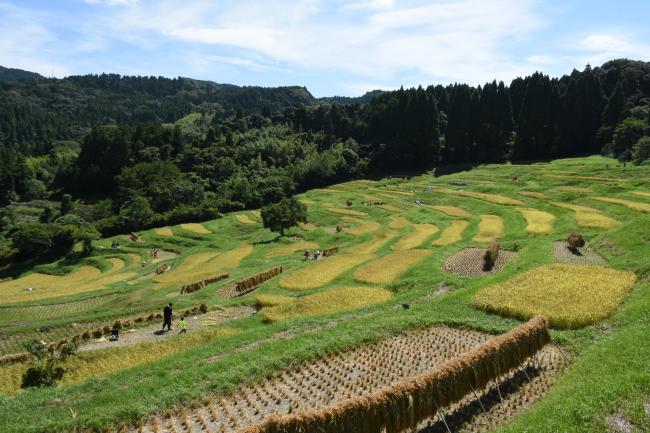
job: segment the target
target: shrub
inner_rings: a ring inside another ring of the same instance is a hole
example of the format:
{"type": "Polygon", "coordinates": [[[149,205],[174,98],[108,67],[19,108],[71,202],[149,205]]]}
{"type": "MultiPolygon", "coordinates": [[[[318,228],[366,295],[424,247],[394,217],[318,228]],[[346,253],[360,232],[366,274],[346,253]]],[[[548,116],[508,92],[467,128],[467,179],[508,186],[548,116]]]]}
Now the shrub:
{"type": "Polygon", "coordinates": [[[498,239],[493,239],[488,248],[486,249],[483,260],[484,260],[484,265],[483,267],[485,271],[491,270],[495,264],[499,254],[500,244],[498,239]]]}
{"type": "Polygon", "coordinates": [[[58,350],[48,350],[48,346],[44,342],[36,340],[32,340],[25,343],[24,346],[33,358],[32,365],[23,373],[21,388],[49,386],[55,385],[63,376],[68,370],[60,365],[70,356],[76,353],[78,346],[75,342],[59,344],[58,350]]]}

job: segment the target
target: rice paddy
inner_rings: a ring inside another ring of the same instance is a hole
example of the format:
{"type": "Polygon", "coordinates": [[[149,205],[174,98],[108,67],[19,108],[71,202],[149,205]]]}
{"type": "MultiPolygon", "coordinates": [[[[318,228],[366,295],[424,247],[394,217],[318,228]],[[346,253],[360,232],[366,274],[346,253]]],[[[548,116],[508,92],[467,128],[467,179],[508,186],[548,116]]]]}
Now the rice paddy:
{"type": "Polygon", "coordinates": [[[345,215],[360,217],[367,217],[368,215],[367,213],[350,209],[334,208],[327,208],[326,210],[330,212],[338,214],[345,215]]]}
{"type": "Polygon", "coordinates": [[[323,286],[332,281],[340,275],[362,262],[372,258],[372,255],[358,254],[342,254],[319,260],[318,260],[292,272],[280,279],[280,286],[286,289],[297,291],[307,290],[323,286]]]}
{"type": "Polygon", "coordinates": [[[189,223],[187,224],[181,224],[180,227],[183,230],[194,233],[199,234],[208,234],[212,233],[201,224],[195,223],[189,223]]]}
{"type": "Polygon", "coordinates": [[[423,244],[428,239],[439,231],[438,227],[432,224],[412,224],[413,231],[402,236],[402,238],[393,245],[393,250],[406,250],[416,248],[423,244]]]}
{"type": "Polygon", "coordinates": [[[310,250],[319,248],[319,244],[312,242],[297,242],[273,248],[267,253],[264,257],[271,258],[288,255],[302,253],[305,249],[310,250]]]}
{"type": "Polygon", "coordinates": [[[366,283],[384,285],[392,283],[402,274],[415,264],[432,252],[425,250],[407,250],[405,251],[397,251],[375,260],[369,262],[361,266],[354,272],[353,276],[355,280],[366,283]]]}
{"type": "Polygon", "coordinates": [[[471,216],[471,214],[465,210],[455,206],[443,205],[428,205],[427,207],[443,213],[450,216],[454,217],[465,218],[471,216]]]}
{"type": "Polygon", "coordinates": [[[630,191],[630,195],[631,194],[647,198],[650,198],[650,192],[640,191],[630,191]]]}
{"type": "Polygon", "coordinates": [[[585,206],[559,202],[552,202],[553,205],[574,211],[577,225],[581,227],[595,228],[610,229],[620,225],[620,222],[612,218],[607,216],[597,209],[585,206]]]}
{"type": "Polygon", "coordinates": [[[518,193],[522,195],[534,198],[546,200],[552,198],[547,195],[543,193],[539,192],[527,191],[519,191],[518,193]]]}
{"type": "Polygon", "coordinates": [[[433,191],[439,193],[449,195],[454,195],[458,196],[469,197],[493,203],[503,205],[511,205],[518,206],[525,204],[519,200],[508,197],[502,195],[486,193],[468,191],[462,190],[457,190],[446,188],[434,188],[433,191]]]}
{"type": "Polygon", "coordinates": [[[650,213],[650,203],[639,202],[628,200],[609,197],[592,197],[596,200],[608,203],[622,205],[631,209],[642,212],[650,213]]]}
{"type": "Polygon", "coordinates": [[[347,311],[371,305],[382,303],[388,300],[392,297],[392,293],[387,290],[379,288],[363,287],[339,287],[306,296],[297,298],[293,298],[290,302],[279,302],[274,305],[262,308],[261,313],[266,320],[272,322],[298,317],[311,316],[336,312],[341,311],[347,311]]]}
{"type": "Polygon", "coordinates": [[[374,239],[370,241],[360,245],[354,247],[354,252],[358,254],[363,254],[368,255],[373,253],[397,236],[397,233],[393,231],[383,232],[378,234],[374,234],[374,239]]]}
{"type": "Polygon", "coordinates": [[[169,237],[173,236],[173,232],[171,228],[169,227],[163,227],[161,228],[156,228],[154,229],[154,233],[158,236],[165,237],[169,237]]]}
{"type": "Polygon", "coordinates": [[[343,222],[354,224],[354,226],[345,230],[348,233],[352,235],[360,235],[373,232],[381,228],[381,224],[379,222],[370,220],[362,220],[354,218],[348,217],[343,217],[342,220],[343,222]]]}
{"type": "Polygon", "coordinates": [[[307,223],[299,222],[298,225],[299,228],[306,231],[313,231],[317,229],[317,226],[312,223],[307,223]]]}
{"type": "Polygon", "coordinates": [[[614,313],[636,281],[636,276],[631,272],[612,269],[600,266],[586,266],[567,264],[554,264],[543,266],[527,271],[501,283],[486,287],[478,292],[474,298],[474,304],[479,308],[524,320],[540,314],[548,318],[551,326],[562,328],[578,328],[599,322],[614,313]]]}
{"type": "Polygon", "coordinates": [[[377,205],[376,207],[392,212],[398,213],[403,211],[404,210],[400,208],[393,205],[387,204],[383,204],[381,205],[377,205]]]}
{"type": "Polygon", "coordinates": [[[437,246],[444,246],[460,241],[463,237],[463,233],[467,228],[469,226],[469,222],[462,220],[453,220],[448,227],[443,230],[439,238],[438,238],[432,242],[432,245],[437,246]]]}
{"type": "Polygon", "coordinates": [[[532,208],[518,208],[518,210],[526,220],[527,224],[525,231],[536,235],[542,235],[551,233],[553,230],[553,224],[556,218],[553,214],[532,208]]]}
{"type": "Polygon", "coordinates": [[[389,224],[389,228],[394,229],[401,229],[410,225],[411,223],[407,220],[405,218],[399,217],[392,217],[390,222],[389,224]]]}
{"type": "Polygon", "coordinates": [[[257,223],[256,221],[252,220],[249,216],[242,214],[236,214],[235,217],[236,221],[242,224],[247,225],[256,225],[257,223]]]}
{"type": "Polygon", "coordinates": [[[566,187],[558,187],[557,190],[561,192],[575,193],[586,194],[594,192],[591,188],[564,186],[566,187]]]}
{"type": "Polygon", "coordinates": [[[474,241],[479,242],[490,242],[494,239],[499,238],[502,236],[504,230],[504,226],[502,218],[498,216],[494,215],[480,215],[479,229],[479,233],[474,237],[474,241]]]}

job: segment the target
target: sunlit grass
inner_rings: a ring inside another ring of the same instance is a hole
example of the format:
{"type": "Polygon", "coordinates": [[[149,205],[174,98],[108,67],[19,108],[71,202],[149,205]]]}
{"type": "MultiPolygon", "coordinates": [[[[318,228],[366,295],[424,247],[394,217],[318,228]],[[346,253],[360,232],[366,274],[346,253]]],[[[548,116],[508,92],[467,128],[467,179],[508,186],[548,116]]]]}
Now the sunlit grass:
{"type": "Polygon", "coordinates": [[[553,214],[533,208],[518,208],[518,211],[523,215],[526,220],[527,224],[525,232],[539,235],[544,234],[550,234],[553,230],[553,224],[556,218],[553,214]]]}
{"type": "Polygon", "coordinates": [[[540,192],[526,191],[519,191],[519,194],[530,197],[540,199],[550,199],[550,197],[549,196],[545,194],[540,192]]]}
{"type": "Polygon", "coordinates": [[[473,301],[476,306],[499,314],[524,320],[539,315],[547,316],[552,326],[563,328],[575,328],[595,323],[614,313],[636,281],[635,273],[596,266],[590,266],[567,264],[553,264],[539,267],[525,272],[503,282],[482,289],[475,296],[473,301]]]}
{"type": "Polygon", "coordinates": [[[377,205],[376,207],[392,212],[401,212],[404,210],[400,208],[390,204],[384,204],[382,205],[377,205]]]}
{"type": "Polygon", "coordinates": [[[469,222],[462,220],[453,220],[449,226],[444,229],[439,238],[433,241],[431,245],[438,246],[443,246],[451,244],[462,240],[462,235],[465,230],[469,225],[469,222]]]}
{"type": "Polygon", "coordinates": [[[474,241],[479,242],[491,242],[493,239],[501,237],[503,233],[504,227],[503,221],[501,217],[494,215],[480,215],[479,229],[479,233],[474,237],[474,241]]]}
{"type": "Polygon", "coordinates": [[[388,284],[393,282],[403,273],[416,263],[428,255],[432,251],[424,250],[414,250],[397,251],[375,260],[369,262],[359,267],[353,274],[355,280],[366,283],[379,284],[388,284]]]}

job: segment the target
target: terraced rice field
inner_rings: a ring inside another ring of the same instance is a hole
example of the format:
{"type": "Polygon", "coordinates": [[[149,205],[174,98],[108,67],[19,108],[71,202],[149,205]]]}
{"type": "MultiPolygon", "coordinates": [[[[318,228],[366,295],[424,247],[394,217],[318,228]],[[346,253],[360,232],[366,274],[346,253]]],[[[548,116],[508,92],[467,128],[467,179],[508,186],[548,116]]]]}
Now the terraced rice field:
{"type": "Polygon", "coordinates": [[[393,245],[393,250],[406,250],[416,248],[424,243],[429,238],[439,231],[438,227],[432,224],[413,224],[413,231],[402,236],[402,238],[393,245]]]}
{"type": "Polygon", "coordinates": [[[543,266],[527,271],[501,283],[486,287],[478,292],[474,298],[474,304],[479,308],[494,312],[502,315],[525,319],[538,315],[546,316],[552,326],[560,328],[576,328],[595,323],[610,316],[618,307],[636,281],[635,273],[625,271],[621,271],[600,266],[584,266],[568,264],[554,264],[543,266]]]}
{"type": "Polygon", "coordinates": [[[551,198],[551,197],[545,194],[540,192],[526,191],[519,191],[519,194],[529,197],[546,200],[551,198]]]}
{"type": "Polygon", "coordinates": [[[404,218],[400,217],[392,217],[388,227],[391,229],[401,229],[411,224],[409,221],[404,218]]]}
{"type": "Polygon", "coordinates": [[[457,190],[446,188],[434,188],[433,192],[449,195],[453,195],[465,197],[469,197],[485,201],[492,203],[503,205],[507,205],[520,206],[525,204],[517,199],[496,194],[484,193],[461,190],[457,190]]]}
{"type": "Polygon", "coordinates": [[[154,229],[154,233],[158,236],[165,237],[169,237],[173,236],[173,232],[171,228],[169,227],[163,227],[161,228],[156,228],[154,229]]]}
{"type": "Polygon", "coordinates": [[[471,216],[471,214],[465,210],[455,206],[443,205],[428,205],[427,207],[443,213],[450,216],[454,217],[465,218],[471,216]]]}
{"type": "Polygon", "coordinates": [[[246,225],[256,225],[257,223],[256,221],[252,220],[249,216],[242,214],[237,214],[239,215],[235,215],[235,218],[238,223],[246,225]]]}
{"type": "Polygon", "coordinates": [[[354,218],[348,217],[343,217],[342,221],[347,223],[354,224],[354,226],[345,230],[348,233],[352,235],[360,235],[368,233],[371,233],[380,229],[381,225],[379,222],[370,220],[362,220],[354,218]]]}
{"type": "Polygon", "coordinates": [[[333,208],[327,208],[326,210],[333,213],[344,215],[360,217],[367,217],[368,215],[367,213],[350,209],[335,208],[331,207],[333,208]]]}
{"type": "Polygon", "coordinates": [[[199,234],[208,234],[212,233],[201,224],[195,223],[189,223],[187,224],[181,224],[180,227],[183,230],[194,233],[199,234]]]}
{"type": "Polygon", "coordinates": [[[444,229],[439,238],[433,241],[431,245],[438,246],[445,246],[462,240],[464,231],[466,230],[469,225],[469,222],[462,220],[453,220],[448,227],[444,229]]]}
{"type": "Polygon", "coordinates": [[[354,254],[341,254],[315,261],[284,276],[280,281],[280,286],[287,289],[297,291],[305,290],[320,287],[330,282],[353,267],[371,258],[373,255],[356,253],[354,254]]]}
{"type": "Polygon", "coordinates": [[[528,233],[539,235],[550,234],[553,230],[553,225],[556,219],[554,215],[550,213],[532,208],[518,208],[518,210],[526,220],[527,224],[525,231],[528,233]]]}
{"type": "Polygon", "coordinates": [[[396,237],[397,233],[393,231],[386,232],[375,233],[373,240],[370,241],[357,246],[353,249],[356,254],[363,254],[368,255],[373,253],[396,237]]]}
{"type": "Polygon", "coordinates": [[[299,317],[313,316],[341,311],[347,311],[388,301],[392,296],[391,292],[382,288],[360,287],[339,287],[298,298],[286,297],[276,297],[274,302],[270,302],[269,298],[266,299],[266,305],[262,308],[261,313],[265,320],[272,322],[299,317]]]}
{"type": "Polygon", "coordinates": [[[631,209],[634,210],[647,213],[650,213],[650,203],[646,203],[628,200],[610,197],[592,197],[596,200],[608,203],[622,205],[631,209]]]}
{"type": "Polygon", "coordinates": [[[293,254],[302,253],[306,249],[310,250],[319,248],[319,244],[312,242],[306,242],[297,242],[273,248],[265,255],[268,258],[272,258],[276,257],[289,255],[293,254]]]}
{"type": "Polygon", "coordinates": [[[611,229],[621,224],[619,221],[607,216],[597,209],[585,206],[559,202],[552,202],[553,205],[563,208],[571,210],[575,212],[576,223],[581,227],[611,229]]]}
{"type": "MultiPolygon", "coordinates": [[[[126,430],[130,433],[197,433],[208,432],[231,433],[260,424],[270,416],[290,414],[330,407],[356,397],[372,395],[385,387],[405,378],[421,374],[488,341],[490,336],[473,331],[440,326],[402,334],[348,351],[328,355],[319,359],[307,361],[289,369],[277,372],[267,380],[241,387],[228,395],[216,395],[198,404],[165,414],[154,415],[143,423],[126,430]]],[[[478,390],[479,396],[489,413],[486,417],[478,413],[480,409],[473,395],[450,407],[442,408],[446,420],[459,432],[482,432],[497,419],[505,419],[529,406],[543,395],[567,364],[555,348],[548,347],[539,352],[534,362],[523,364],[526,371],[518,370],[500,379],[498,391],[496,381],[484,390],[478,390]]],[[[438,418],[430,421],[436,433],[442,427],[438,418]]]]}
{"type": "Polygon", "coordinates": [[[474,241],[479,242],[490,242],[494,239],[502,236],[504,230],[504,226],[502,218],[498,216],[494,215],[480,215],[479,229],[479,233],[474,237],[474,241]]]}
{"type": "Polygon", "coordinates": [[[374,206],[391,212],[397,213],[402,212],[404,210],[396,206],[389,204],[384,204],[380,205],[374,206]]]}
{"type": "Polygon", "coordinates": [[[312,231],[317,229],[317,226],[311,223],[307,223],[299,222],[298,225],[299,228],[306,231],[312,231]]]}
{"type": "Polygon", "coordinates": [[[353,274],[354,279],[360,282],[382,285],[390,284],[411,267],[431,253],[431,251],[425,250],[414,250],[397,251],[375,260],[369,262],[359,267],[353,274]]]}
{"type": "Polygon", "coordinates": [[[561,192],[576,193],[581,193],[586,194],[591,193],[594,191],[593,190],[589,188],[579,187],[573,187],[567,186],[565,187],[558,187],[557,190],[561,192]]]}
{"type": "Polygon", "coordinates": [[[630,194],[631,194],[647,198],[650,198],[650,192],[640,191],[631,191],[630,194]]]}

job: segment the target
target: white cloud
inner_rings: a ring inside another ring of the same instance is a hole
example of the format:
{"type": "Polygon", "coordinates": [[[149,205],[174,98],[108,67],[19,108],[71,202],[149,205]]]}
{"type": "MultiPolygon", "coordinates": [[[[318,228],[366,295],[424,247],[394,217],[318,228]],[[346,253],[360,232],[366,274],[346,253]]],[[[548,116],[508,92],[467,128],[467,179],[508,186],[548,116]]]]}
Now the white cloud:
{"type": "Polygon", "coordinates": [[[590,63],[593,65],[597,65],[609,60],[617,58],[631,58],[645,60],[650,60],[650,45],[637,42],[633,34],[624,34],[602,33],[600,34],[592,34],[582,39],[577,45],[578,54],[576,59],[583,64],[590,63]]]}
{"type": "Polygon", "coordinates": [[[344,10],[356,11],[365,10],[388,9],[392,9],[395,5],[395,0],[369,0],[367,1],[357,1],[348,3],[343,6],[344,10]]]}
{"type": "Polygon", "coordinates": [[[140,0],[84,0],[85,3],[92,4],[103,4],[111,6],[124,6],[137,4],[140,0]]]}

